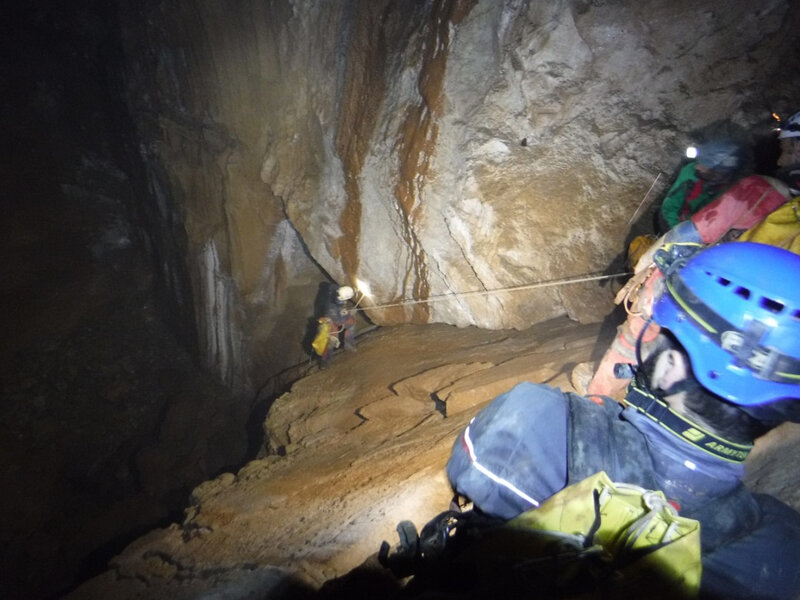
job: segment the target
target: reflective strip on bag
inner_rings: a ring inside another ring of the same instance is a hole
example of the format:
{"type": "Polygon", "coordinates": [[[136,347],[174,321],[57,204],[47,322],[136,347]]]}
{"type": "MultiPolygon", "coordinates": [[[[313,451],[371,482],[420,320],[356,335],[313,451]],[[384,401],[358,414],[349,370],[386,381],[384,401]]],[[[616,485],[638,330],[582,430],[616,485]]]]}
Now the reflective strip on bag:
{"type": "Polygon", "coordinates": [[[490,478],[494,482],[510,491],[535,507],[538,507],[540,503],[515,486],[515,485],[491,471],[483,465],[479,463],[475,450],[469,435],[470,426],[468,425],[463,434],[462,440],[470,458],[472,465],[481,473],[490,478]]]}

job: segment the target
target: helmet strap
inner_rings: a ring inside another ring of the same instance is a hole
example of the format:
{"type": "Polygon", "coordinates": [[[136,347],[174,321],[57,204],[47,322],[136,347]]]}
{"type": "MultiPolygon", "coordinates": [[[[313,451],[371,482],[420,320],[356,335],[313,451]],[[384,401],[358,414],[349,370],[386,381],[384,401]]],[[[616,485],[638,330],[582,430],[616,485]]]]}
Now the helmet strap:
{"type": "Polygon", "coordinates": [[[653,320],[652,316],[649,316],[644,325],[640,331],[637,337],[635,347],[635,354],[637,362],[637,370],[641,369],[643,363],[641,350],[644,337],[646,332],[653,320]]]}

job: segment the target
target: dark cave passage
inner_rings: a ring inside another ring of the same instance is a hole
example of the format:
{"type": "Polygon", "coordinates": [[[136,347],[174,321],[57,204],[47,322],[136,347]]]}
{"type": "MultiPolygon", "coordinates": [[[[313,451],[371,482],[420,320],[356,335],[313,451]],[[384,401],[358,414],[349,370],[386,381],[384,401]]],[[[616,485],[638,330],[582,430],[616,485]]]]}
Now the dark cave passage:
{"type": "Polygon", "coordinates": [[[3,8],[4,95],[2,120],[5,137],[0,164],[5,211],[0,223],[0,259],[3,265],[0,323],[5,338],[0,351],[0,392],[2,396],[1,484],[6,491],[0,504],[0,545],[5,549],[0,571],[0,595],[6,598],[54,598],[105,568],[110,558],[143,532],[179,519],[192,487],[212,476],[243,464],[248,450],[245,431],[251,399],[238,397],[201,369],[191,352],[192,344],[164,304],[136,205],[150,202],[141,193],[130,129],[113,75],[119,53],[111,6],[89,0],[67,8],[23,6],[3,8]]]}

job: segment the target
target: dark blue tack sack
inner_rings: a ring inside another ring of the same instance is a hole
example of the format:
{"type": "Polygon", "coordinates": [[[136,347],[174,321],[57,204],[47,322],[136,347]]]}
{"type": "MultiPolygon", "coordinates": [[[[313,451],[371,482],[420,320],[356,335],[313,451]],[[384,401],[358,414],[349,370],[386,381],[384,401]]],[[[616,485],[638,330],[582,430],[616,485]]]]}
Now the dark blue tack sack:
{"type": "Polygon", "coordinates": [[[480,411],[456,440],[445,470],[455,491],[468,498],[484,513],[505,519],[510,519],[531,508],[535,507],[565,486],[567,482],[567,427],[569,411],[569,402],[560,390],[546,385],[523,382],[494,399],[490,404],[480,411]]]}

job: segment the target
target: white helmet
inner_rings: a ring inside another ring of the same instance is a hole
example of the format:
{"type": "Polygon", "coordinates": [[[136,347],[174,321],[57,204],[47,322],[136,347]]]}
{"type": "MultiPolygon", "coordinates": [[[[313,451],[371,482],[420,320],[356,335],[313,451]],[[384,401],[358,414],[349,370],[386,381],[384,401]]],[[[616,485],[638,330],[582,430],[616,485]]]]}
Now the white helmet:
{"type": "Polygon", "coordinates": [[[696,155],[697,163],[708,169],[722,173],[729,174],[735,174],[741,167],[744,160],[743,152],[741,146],[733,141],[723,140],[718,140],[700,145],[696,150],[696,155]]]}
{"type": "Polygon", "coordinates": [[[786,120],[786,122],[781,124],[779,136],[779,139],[800,137],[800,112],[797,112],[786,120]]]}
{"type": "Polygon", "coordinates": [[[352,287],[348,286],[340,286],[337,291],[337,297],[341,302],[352,299],[354,295],[354,291],[352,287]]]}

